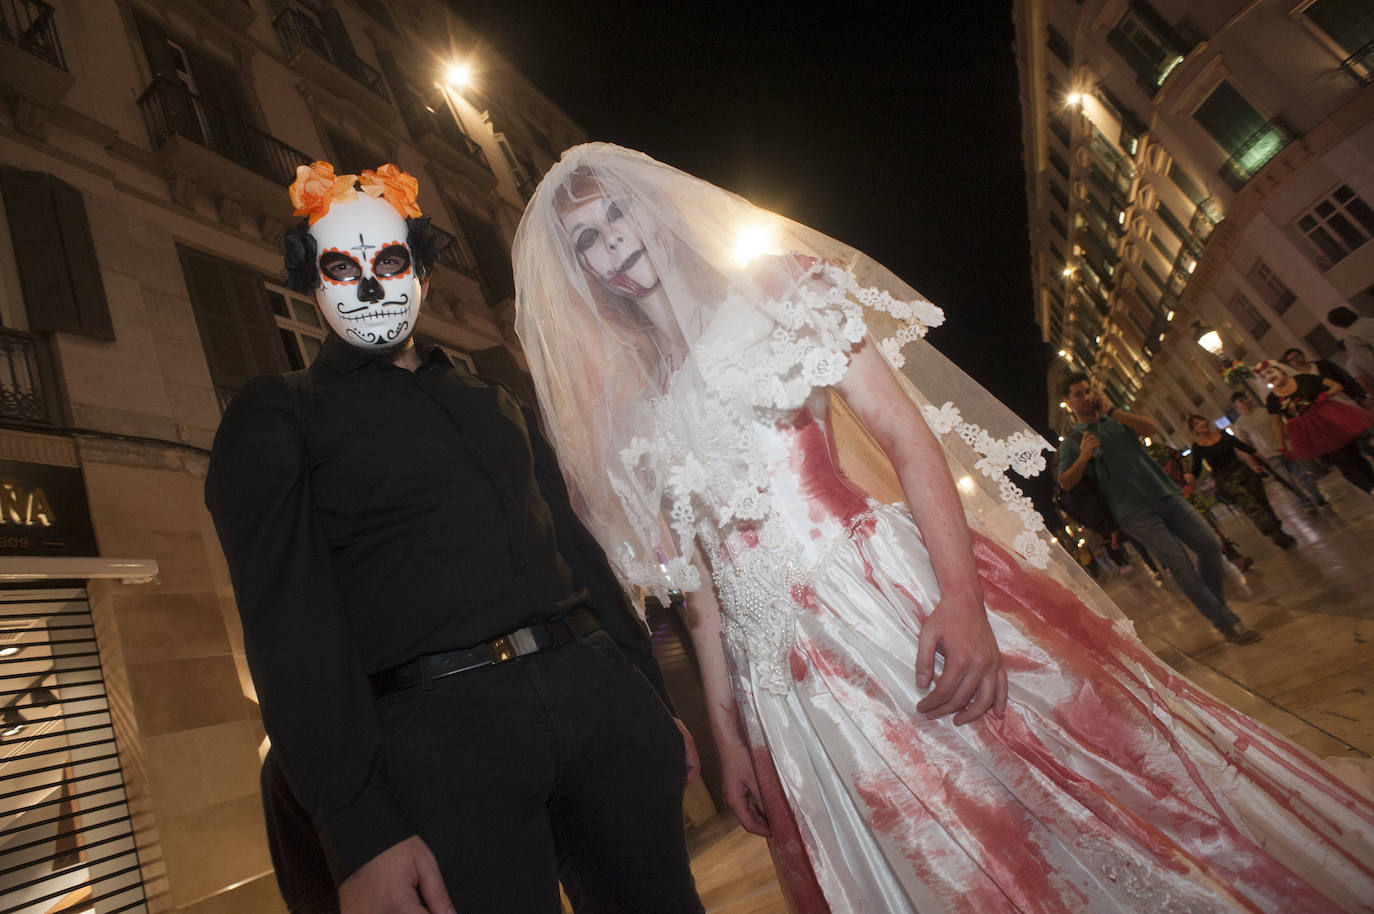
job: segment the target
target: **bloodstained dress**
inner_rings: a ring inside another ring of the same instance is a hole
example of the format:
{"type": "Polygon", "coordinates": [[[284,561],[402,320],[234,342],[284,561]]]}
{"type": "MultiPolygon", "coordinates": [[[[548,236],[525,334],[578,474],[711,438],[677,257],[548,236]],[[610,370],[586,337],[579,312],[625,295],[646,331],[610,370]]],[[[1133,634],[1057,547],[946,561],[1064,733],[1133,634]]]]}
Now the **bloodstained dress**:
{"type": "MultiPolygon", "coordinates": [[[[920,630],[939,600],[939,586],[921,535],[905,505],[881,504],[840,470],[827,390],[817,384],[798,408],[732,413],[741,375],[770,360],[766,339],[793,340],[738,300],[722,308],[665,394],[644,404],[646,436],[620,455],[629,472],[653,466],[670,484],[673,529],[701,544],[712,567],[737,705],[749,738],[782,877],[799,911],[966,912],[1259,911],[1283,913],[1374,909],[1374,805],[1331,775],[1316,758],[1180,677],[1135,639],[1129,621],[1090,608],[1078,594],[974,528],[974,553],[990,620],[1008,670],[1009,698],[1005,719],[989,715],[962,727],[920,715],[914,675],[920,630]]],[[[821,375],[842,373],[849,343],[822,328],[852,325],[813,313],[816,347],[833,347],[821,375]]],[[[799,296],[796,306],[821,311],[830,306],[799,296]]]]}

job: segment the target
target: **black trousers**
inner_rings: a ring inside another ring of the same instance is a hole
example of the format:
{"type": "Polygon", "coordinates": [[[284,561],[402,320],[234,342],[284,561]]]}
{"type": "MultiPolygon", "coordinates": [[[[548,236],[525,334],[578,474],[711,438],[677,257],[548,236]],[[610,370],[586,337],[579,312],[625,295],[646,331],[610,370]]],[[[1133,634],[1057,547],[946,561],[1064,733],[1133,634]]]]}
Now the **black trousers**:
{"type": "MultiPolygon", "coordinates": [[[[563,647],[437,681],[430,690],[411,689],[377,701],[389,789],[438,861],[454,905],[461,912],[557,912],[559,879],[577,912],[652,912],[698,914],[703,910],[691,874],[680,810],[686,762],[680,733],[654,691],[606,635],[599,632],[563,647]]],[[[301,827],[303,811],[267,811],[279,884],[293,913],[326,914],[336,902],[313,829],[301,827]]],[[[281,793],[266,789],[272,764],[264,768],[265,803],[281,793]]]]}

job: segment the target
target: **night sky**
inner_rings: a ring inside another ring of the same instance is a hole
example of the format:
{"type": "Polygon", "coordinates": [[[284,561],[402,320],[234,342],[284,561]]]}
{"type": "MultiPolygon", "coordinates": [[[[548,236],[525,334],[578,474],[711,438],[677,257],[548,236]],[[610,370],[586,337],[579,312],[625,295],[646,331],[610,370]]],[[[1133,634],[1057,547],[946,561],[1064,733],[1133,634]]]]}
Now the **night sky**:
{"type": "Polygon", "coordinates": [[[1033,319],[1018,92],[1010,2],[903,3],[904,11],[869,14],[874,4],[832,4],[818,16],[806,4],[596,3],[461,0],[452,6],[592,138],[635,148],[853,245],[888,266],[944,309],[948,320],[928,338],[1042,433],[1046,423],[1045,372],[1050,354],[1033,319]]]}

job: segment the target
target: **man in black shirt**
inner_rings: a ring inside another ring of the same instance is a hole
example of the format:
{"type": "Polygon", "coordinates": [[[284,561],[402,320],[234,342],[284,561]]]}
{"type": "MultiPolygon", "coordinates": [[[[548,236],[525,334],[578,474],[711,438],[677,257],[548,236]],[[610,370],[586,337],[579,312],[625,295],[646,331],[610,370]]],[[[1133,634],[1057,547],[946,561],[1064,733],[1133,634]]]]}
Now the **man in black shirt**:
{"type": "MultiPolygon", "coordinates": [[[[504,391],[453,365],[439,349],[420,353],[409,339],[434,253],[415,202],[415,180],[389,165],[360,176],[336,176],[326,162],[301,169],[291,197],[310,228],[287,233],[287,273],[293,287],[313,294],[334,335],[307,372],[256,379],[231,402],[217,434],[205,490],[234,583],[248,658],[276,759],[265,775],[270,828],[292,820],[273,814],[272,797],[298,798],[310,817],[344,914],[382,912],[467,910],[558,911],[557,877],[580,911],[699,911],[681,827],[681,787],[696,758],[689,735],[669,710],[645,629],[629,607],[600,549],[574,516],[561,474],[533,416],[504,391]]],[[[274,856],[280,865],[312,842],[274,833],[274,856]]],[[[292,907],[329,910],[334,899],[301,897],[292,907]]],[[[284,874],[280,884],[300,889],[299,874],[284,874]]]]}

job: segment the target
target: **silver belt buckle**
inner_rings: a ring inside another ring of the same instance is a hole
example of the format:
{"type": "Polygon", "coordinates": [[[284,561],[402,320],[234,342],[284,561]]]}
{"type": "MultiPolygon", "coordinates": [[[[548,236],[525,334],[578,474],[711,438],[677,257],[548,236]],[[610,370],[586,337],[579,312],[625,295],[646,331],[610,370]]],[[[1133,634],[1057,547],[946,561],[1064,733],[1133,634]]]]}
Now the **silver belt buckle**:
{"type": "Polygon", "coordinates": [[[537,651],[538,647],[533,633],[528,629],[522,629],[496,639],[488,644],[489,654],[493,663],[500,663],[537,651]]]}

